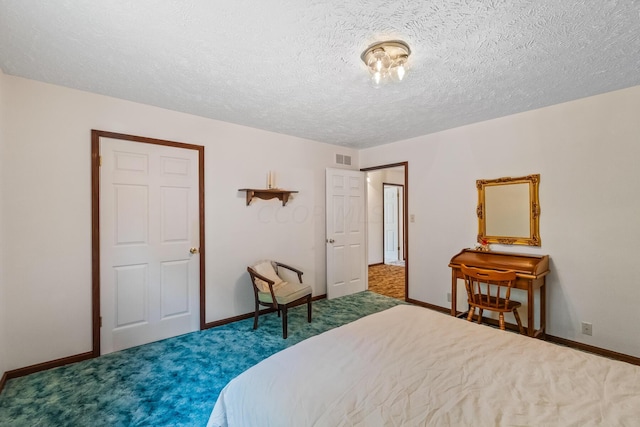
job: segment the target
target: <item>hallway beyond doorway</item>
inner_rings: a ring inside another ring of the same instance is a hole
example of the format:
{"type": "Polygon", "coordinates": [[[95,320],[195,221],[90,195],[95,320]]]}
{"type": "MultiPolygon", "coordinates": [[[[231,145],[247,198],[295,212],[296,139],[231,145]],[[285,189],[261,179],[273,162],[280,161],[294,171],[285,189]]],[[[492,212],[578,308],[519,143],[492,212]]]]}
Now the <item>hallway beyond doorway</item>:
{"type": "Polygon", "coordinates": [[[398,299],[405,300],[405,269],[404,265],[375,264],[368,267],[368,275],[369,291],[398,299]]]}

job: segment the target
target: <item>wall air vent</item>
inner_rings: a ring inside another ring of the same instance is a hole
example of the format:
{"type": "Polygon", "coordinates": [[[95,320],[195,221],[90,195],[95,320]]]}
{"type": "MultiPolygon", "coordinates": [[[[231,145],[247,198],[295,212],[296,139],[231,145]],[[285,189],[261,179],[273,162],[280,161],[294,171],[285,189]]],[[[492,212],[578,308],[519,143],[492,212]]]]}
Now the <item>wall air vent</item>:
{"type": "Polygon", "coordinates": [[[339,154],[336,154],[336,162],[337,164],[348,165],[348,166],[351,165],[351,156],[339,154]]]}

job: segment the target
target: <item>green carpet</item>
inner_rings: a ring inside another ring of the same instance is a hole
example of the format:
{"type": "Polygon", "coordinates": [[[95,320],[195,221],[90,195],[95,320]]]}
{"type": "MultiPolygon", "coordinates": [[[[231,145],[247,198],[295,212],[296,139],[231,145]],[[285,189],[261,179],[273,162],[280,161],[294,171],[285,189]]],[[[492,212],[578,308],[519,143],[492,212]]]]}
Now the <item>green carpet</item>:
{"type": "Polygon", "coordinates": [[[321,300],[313,303],[313,323],[306,323],[306,305],[289,310],[289,336],[287,340],[282,339],[281,319],[274,313],[260,316],[258,330],[252,330],[253,318],[113,353],[94,359],[10,380],[0,395],[0,426],[204,426],[220,391],[232,378],[267,357],[307,338],[353,321],[359,318],[404,303],[399,300],[382,296],[371,292],[364,292],[332,300],[321,300]]]}

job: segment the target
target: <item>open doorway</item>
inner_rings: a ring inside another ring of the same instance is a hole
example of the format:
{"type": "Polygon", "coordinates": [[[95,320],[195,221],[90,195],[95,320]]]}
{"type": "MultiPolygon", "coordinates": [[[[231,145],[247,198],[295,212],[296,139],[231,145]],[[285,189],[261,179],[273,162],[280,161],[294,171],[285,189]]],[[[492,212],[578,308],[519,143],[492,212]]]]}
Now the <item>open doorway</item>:
{"type": "Polygon", "coordinates": [[[408,296],[408,278],[406,273],[408,262],[407,226],[407,197],[406,193],[407,185],[408,167],[407,162],[363,169],[366,173],[367,187],[368,235],[368,290],[391,297],[406,300],[408,296]]]}

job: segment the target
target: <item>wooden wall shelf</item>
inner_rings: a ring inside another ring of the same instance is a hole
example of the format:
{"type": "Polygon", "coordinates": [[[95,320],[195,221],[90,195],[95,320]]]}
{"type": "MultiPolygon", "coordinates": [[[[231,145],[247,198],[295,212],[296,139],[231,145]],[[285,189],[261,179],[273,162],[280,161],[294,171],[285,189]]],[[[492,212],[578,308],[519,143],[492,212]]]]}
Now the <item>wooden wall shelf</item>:
{"type": "Polygon", "coordinates": [[[277,189],[254,189],[245,188],[237,190],[246,192],[246,205],[249,206],[253,198],[255,197],[266,200],[270,199],[277,198],[282,201],[282,205],[285,206],[289,199],[289,196],[293,193],[298,193],[298,191],[287,190],[277,189]]]}

